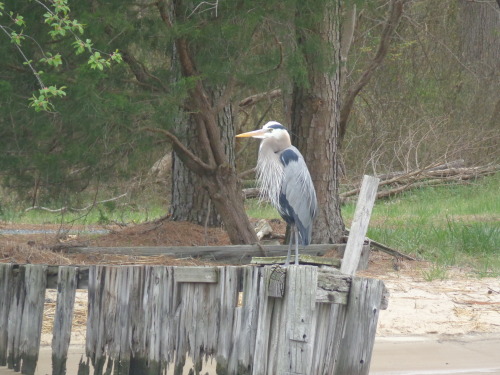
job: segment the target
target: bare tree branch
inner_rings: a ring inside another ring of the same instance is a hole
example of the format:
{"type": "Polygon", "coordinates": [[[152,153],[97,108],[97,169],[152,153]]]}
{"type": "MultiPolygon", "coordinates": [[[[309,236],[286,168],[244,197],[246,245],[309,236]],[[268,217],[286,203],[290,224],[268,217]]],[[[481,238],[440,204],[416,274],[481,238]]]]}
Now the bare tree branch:
{"type": "Polygon", "coordinates": [[[281,89],[275,89],[270,91],[262,93],[255,94],[248,97],[242,100],[238,103],[238,105],[240,109],[249,107],[254,105],[258,103],[263,100],[271,100],[275,98],[280,97],[282,93],[281,89]]]}
{"type": "Polygon", "coordinates": [[[166,1],[158,0],[155,4],[158,9],[162,20],[168,28],[172,28],[172,22],[168,13],[166,1]]]}
{"type": "Polygon", "coordinates": [[[184,164],[189,168],[196,172],[197,174],[201,175],[215,171],[215,167],[212,166],[204,162],[197,156],[192,152],[173,134],[165,129],[157,128],[146,127],[141,129],[153,133],[159,133],[164,135],[171,143],[173,148],[176,153],[181,159],[184,164]]]}
{"type": "Polygon", "coordinates": [[[341,88],[344,87],[347,76],[347,62],[349,51],[353,41],[354,37],[354,33],[356,26],[356,18],[357,12],[356,7],[356,3],[350,2],[346,11],[345,17],[345,21],[342,26],[341,34],[340,49],[341,75],[340,76],[341,82],[340,84],[341,88]]]}
{"type": "Polygon", "coordinates": [[[117,200],[127,196],[128,193],[124,193],[120,195],[112,198],[111,198],[100,201],[94,202],[82,208],[60,207],[62,208],[56,209],[51,209],[46,207],[40,206],[33,206],[25,209],[25,213],[26,212],[33,210],[41,210],[46,211],[52,213],[60,213],[70,211],[75,212],[88,210],[98,205],[99,204],[105,203],[117,200]]]}
{"type": "Polygon", "coordinates": [[[164,86],[162,81],[157,77],[151,74],[148,70],[143,63],[138,60],[128,51],[122,51],[122,55],[123,59],[127,64],[136,78],[139,84],[143,86],[147,87],[154,91],[161,91],[165,92],[168,90],[166,86],[164,86]]]}
{"type": "Polygon", "coordinates": [[[357,82],[350,87],[342,103],[340,114],[340,121],[339,142],[342,142],[346,132],[347,122],[356,97],[363,88],[367,85],[374,73],[382,63],[389,49],[390,42],[401,17],[403,10],[403,5],[408,0],[391,0],[388,18],[385,23],[376,55],[372,60],[357,82]]]}

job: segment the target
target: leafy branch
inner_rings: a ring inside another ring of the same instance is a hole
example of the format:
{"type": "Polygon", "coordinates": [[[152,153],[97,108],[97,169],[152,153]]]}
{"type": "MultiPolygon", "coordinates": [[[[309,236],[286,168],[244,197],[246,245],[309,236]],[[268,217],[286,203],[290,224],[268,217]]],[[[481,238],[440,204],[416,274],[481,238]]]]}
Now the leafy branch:
{"type": "MultiPolygon", "coordinates": [[[[33,37],[23,33],[26,26],[24,17],[11,11],[6,11],[4,3],[0,1],[0,29],[7,36],[23,58],[23,65],[27,66],[36,78],[40,87],[38,93],[34,93],[30,99],[30,106],[37,111],[51,111],[55,109],[51,99],[58,97],[60,98],[66,95],[65,86],[47,86],[41,77],[43,72],[34,68],[33,60],[28,58],[22,48],[24,41],[28,38],[34,41],[39,47],[43,56],[37,62],[56,68],[62,65],[62,58],[60,53],[45,52],[33,37]],[[8,19],[9,26],[2,22],[2,18],[8,19]]],[[[49,0],[47,5],[39,0],[33,0],[46,11],[43,15],[44,21],[50,28],[48,34],[53,40],[70,35],[76,40],[72,44],[77,55],[87,52],[89,56],[87,62],[91,69],[103,70],[111,67],[112,63],[122,63],[122,55],[116,50],[109,54],[94,48],[91,39],[80,39],[84,32],[85,25],[70,17],[70,8],[67,0],[49,0]]]]}

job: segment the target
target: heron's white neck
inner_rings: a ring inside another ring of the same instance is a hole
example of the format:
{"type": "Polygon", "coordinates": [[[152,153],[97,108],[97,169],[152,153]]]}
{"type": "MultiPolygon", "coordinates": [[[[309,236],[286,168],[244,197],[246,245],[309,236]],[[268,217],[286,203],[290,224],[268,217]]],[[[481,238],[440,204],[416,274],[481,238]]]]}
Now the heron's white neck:
{"type": "Polygon", "coordinates": [[[287,131],[283,131],[275,130],[271,136],[264,138],[261,142],[260,148],[261,152],[265,149],[269,148],[276,153],[282,151],[290,146],[291,146],[291,142],[290,137],[287,131]]]}

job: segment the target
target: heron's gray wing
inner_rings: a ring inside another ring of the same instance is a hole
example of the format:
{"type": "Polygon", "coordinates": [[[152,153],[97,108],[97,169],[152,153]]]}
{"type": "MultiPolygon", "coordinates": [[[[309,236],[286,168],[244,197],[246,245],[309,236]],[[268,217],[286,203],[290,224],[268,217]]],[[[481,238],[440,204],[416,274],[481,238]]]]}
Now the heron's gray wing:
{"type": "Polygon", "coordinates": [[[280,212],[285,219],[289,222],[293,221],[296,224],[301,236],[301,242],[306,245],[310,243],[313,220],[315,216],[317,207],[316,194],[308,168],[301,154],[294,146],[290,146],[281,153],[280,158],[284,166],[284,174],[280,196],[280,212]]]}

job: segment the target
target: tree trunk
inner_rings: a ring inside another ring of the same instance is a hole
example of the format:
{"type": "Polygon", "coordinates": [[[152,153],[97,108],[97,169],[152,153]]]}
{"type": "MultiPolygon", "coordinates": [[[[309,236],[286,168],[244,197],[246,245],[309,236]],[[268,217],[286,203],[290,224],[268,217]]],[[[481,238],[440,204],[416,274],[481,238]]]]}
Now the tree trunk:
{"type": "MultiPolygon", "coordinates": [[[[220,218],[211,203],[209,195],[196,173],[187,168],[177,154],[173,152],[172,177],[172,188],[170,208],[170,212],[172,220],[179,221],[187,221],[201,225],[216,226],[220,225],[220,218]]],[[[187,124],[186,131],[191,127],[187,124]]]]}
{"type": "MultiPolygon", "coordinates": [[[[213,169],[197,172],[199,176],[203,186],[209,194],[214,209],[219,215],[230,238],[232,244],[249,244],[257,242],[255,230],[249,221],[245,211],[242,191],[236,171],[234,167],[234,156],[233,152],[228,153],[224,150],[224,146],[218,134],[211,134],[207,140],[207,135],[217,128],[216,124],[218,124],[221,119],[219,115],[214,115],[213,107],[198,106],[202,108],[201,113],[193,115],[197,125],[198,132],[203,133],[201,143],[209,142],[212,147],[217,147],[217,151],[204,157],[216,161],[216,165],[213,169]],[[222,156],[224,160],[217,160],[222,156]],[[233,160],[230,163],[230,154],[233,160]],[[219,137],[218,142],[214,141],[219,137]],[[208,127],[212,131],[207,131],[208,127]]],[[[199,102],[198,93],[193,92],[193,99],[199,102]]],[[[230,146],[234,141],[232,138],[227,147],[233,149],[235,148],[230,146]]],[[[233,131],[231,127],[225,134],[232,134],[233,131]]],[[[213,149],[209,147],[203,151],[212,150],[213,149]]],[[[222,113],[221,116],[226,117],[222,113]]]]}
{"type": "MultiPolygon", "coordinates": [[[[256,233],[247,216],[245,211],[241,189],[234,165],[234,134],[229,97],[232,89],[231,79],[228,80],[228,85],[222,89],[218,88],[212,88],[203,80],[202,75],[197,70],[193,50],[196,46],[180,35],[175,41],[176,56],[182,77],[195,82],[188,92],[183,108],[189,115],[190,121],[186,122],[189,128],[185,133],[190,135],[195,142],[190,148],[178,137],[165,129],[148,129],[156,132],[163,133],[172,143],[173,149],[179,159],[197,178],[201,186],[207,191],[214,208],[219,215],[233,244],[248,244],[257,242],[256,233]]],[[[156,4],[162,20],[168,28],[173,28],[175,21],[185,22],[189,8],[180,1],[166,3],[161,1],[156,4]]],[[[194,199],[200,198],[193,196],[200,192],[195,186],[188,194],[194,199]]],[[[198,182],[186,179],[186,185],[198,182]]],[[[178,190],[179,197],[183,194],[178,190]]]]}
{"type": "MultiPolygon", "coordinates": [[[[340,201],[338,191],[338,161],[337,142],[338,136],[340,107],[339,103],[340,85],[339,23],[339,7],[338,2],[325,2],[322,22],[316,23],[311,23],[305,32],[297,28],[297,39],[298,47],[303,51],[305,60],[308,64],[308,75],[309,85],[295,85],[292,95],[291,118],[293,141],[302,152],[310,170],[317,194],[318,204],[318,212],[313,229],[312,243],[335,243],[340,241],[344,230],[344,225],[340,211],[340,201]],[[330,68],[325,67],[310,48],[305,48],[311,34],[315,37],[319,36],[325,46],[322,59],[329,59],[330,68]]],[[[302,9],[298,9],[298,17],[307,17],[307,5],[302,9]]]]}
{"type": "Polygon", "coordinates": [[[489,1],[473,1],[459,0],[462,28],[461,26],[462,33],[461,37],[462,51],[462,55],[467,65],[478,75],[486,78],[496,73],[500,67],[500,10],[493,0],[489,1]]]}
{"type": "Polygon", "coordinates": [[[493,127],[499,122],[498,117],[499,110],[498,99],[498,89],[500,82],[500,13],[499,4],[492,1],[472,1],[460,0],[461,46],[462,58],[468,70],[474,73],[479,89],[471,103],[471,107],[475,110],[473,114],[473,121],[488,123],[493,127]],[[488,114],[489,120],[481,120],[482,114],[488,114]]]}
{"type": "MultiPolygon", "coordinates": [[[[221,217],[210,200],[209,194],[199,176],[184,165],[184,164],[175,152],[173,153],[172,174],[172,190],[170,212],[173,220],[180,221],[188,221],[201,225],[216,226],[220,226],[222,222],[221,217]]],[[[218,124],[230,165],[235,167],[234,144],[234,129],[232,112],[232,108],[229,103],[218,113],[217,118],[218,124]]],[[[194,154],[198,154],[199,142],[197,136],[195,120],[190,116],[185,122],[177,126],[176,133],[181,138],[184,143],[194,154]]],[[[208,93],[212,100],[212,105],[219,99],[224,90],[220,87],[215,90],[210,90],[208,93]]]]}
{"type": "Polygon", "coordinates": [[[254,228],[249,222],[244,208],[242,190],[236,173],[234,167],[223,166],[219,166],[213,175],[208,175],[204,178],[206,186],[212,200],[215,209],[223,219],[224,225],[232,244],[249,244],[257,242],[256,234],[254,228]]]}

